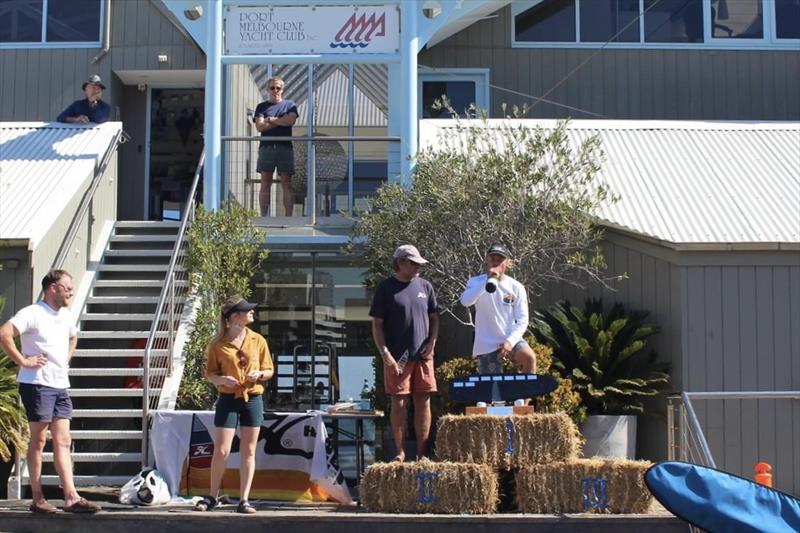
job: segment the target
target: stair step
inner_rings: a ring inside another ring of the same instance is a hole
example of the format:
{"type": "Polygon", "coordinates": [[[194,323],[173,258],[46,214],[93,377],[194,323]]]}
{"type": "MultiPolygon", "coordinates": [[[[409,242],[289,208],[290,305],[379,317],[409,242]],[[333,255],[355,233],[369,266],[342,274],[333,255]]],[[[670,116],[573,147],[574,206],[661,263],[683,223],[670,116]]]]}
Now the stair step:
{"type": "Polygon", "coordinates": [[[172,250],[166,249],[150,249],[146,250],[142,249],[106,249],[104,252],[104,256],[109,257],[172,257],[172,250]]]}
{"type": "Polygon", "coordinates": [[[73,409],[73,418],[141,418],[142,414],[141,409],[73,409]]]}
{"type": "MultiPolygon", "coordinates": [[[[74,463],[88,463],[125,462],[141,462],[142,456],[140,452],[94,452],[92,453],[71,453],[70,456],[74,463]]],[[[53,452],[44,452],[42,457],[44,462],[53,462],[53,452]]]]}
{"type": "Polygon", "coordinates": [[[155,313],[83,313],[80,318],[81,321],[151,321],[155,318],[155,313]]]}
{"type": "MultiPolygon", "coordinates": [[[[69,391],[70,397],[143,397],[143,388],[71,388],[69,391]]],[[[155,388],[150,388],[150,396],[156,396],[160,394],[161,389],[155,388]]]]}
{"type": "MultiPolygon", "coordinates": [[[[77,486],[85,487],[88,486],[122,486],[133,477],[131,476],[102,476],[80,475],[73,475],[73,483],[77,486]]],[[[41,481],[43,485],[52,486],[56,486],[60,485],[60,478],[56,475],[41,475],[41,481]]]]}
{"type": "MultiPolygon", "coordinates": [[[[163,264],[102,264],[98,265],[98,271],[103,272],[128,272],[151,271],[155,272],[160,271],[166,271],[169,265],[165,263],[163,264]]],[[[175,271],[183,271],[183,267],[176,264],[175,271]]]]}
{"type": "Polygon", "coordinates": [[[128,229],[133,228],[147,229],[160,228],[173,228],[177,229],[180,227],[180,223],[175,221],[144,221],[132,220],[130,221],[116,221],[114,227],[117,228],[124,228],[128,229]]]}
{"type": "MultiPolygon", "coordinates": [[[[75,357],[96,357],[100,358],[115,357],[144,357],[144,349],[137,349],[133,348],[127,349],[82,349],[78,348],[75,353],[75,357]]],[[[163,349],[151,350],[151,356],[156,357],[164,357],[168,356],[168,350],[163,349]]]]}
{"type": "MultiPolygon", "coordinates": [[[[79,331],[79,338],[84,339],[102,339],[106,338],[117,339],[137,339],[142,338],[147,339],[149,335],[150,331],[100,331],[79,331]]],[[[156,331],[156,338],[165,338],[169,336],[169,331],[156,331]]]]}
{"type": "Polygon", "coordinates": [[[123,305],[128,304],[157,304],[159,300],[159,296],[88,296],[86,303],[89,304],[119,304],[123,305]]]}
{"type": "Polygon", "coordinates": [[[142,435],[142,431],[138,430],[71,430],[70,434],[73,440],[87,440],[91,439],[108,440],[126,440],[141,439],[142,435]]]}
{"type": "MultiPolygon", "coordinates": [[[[133,290],[140,288],[162,288],[165,284],[165,280],[97,280],[94,285],[95,288],[129,288],[133,290]]],[[[188,282],[184,280],[175,280],[175,286],[181,288],[188,287],[188,282]]]]}
{"type": "Polygon", "coordinates": [[[177,235],[151,234],[121,234],[117,235],[113,235],[110,239],[111,242],[173,242],[177,239],[177,235]]]}
{"type": "MultiPolygon", "coordinates": [[[[70,376],[130,376],[143,377],[143,369],[135,367],[133,368],[70,368],[69,373],[70,376]]],[[[150,376],[161,376],[166,375],[168,369],[162,368],[150,369],[150,376]]]]}

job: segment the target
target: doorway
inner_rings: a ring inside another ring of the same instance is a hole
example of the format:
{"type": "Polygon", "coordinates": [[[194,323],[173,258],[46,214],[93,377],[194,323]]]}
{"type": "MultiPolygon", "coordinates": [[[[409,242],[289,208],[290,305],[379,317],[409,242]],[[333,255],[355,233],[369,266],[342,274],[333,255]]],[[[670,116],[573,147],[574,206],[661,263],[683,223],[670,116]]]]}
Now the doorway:
{"type": "Polygon", "coordinates": [[[202,134],[204,118],[204,89],[176,89],[168,88],[160,89],[152,88],[151,96],[150,120],[148,219],[153,220],[180,220],[203,146],[202,134]]]}

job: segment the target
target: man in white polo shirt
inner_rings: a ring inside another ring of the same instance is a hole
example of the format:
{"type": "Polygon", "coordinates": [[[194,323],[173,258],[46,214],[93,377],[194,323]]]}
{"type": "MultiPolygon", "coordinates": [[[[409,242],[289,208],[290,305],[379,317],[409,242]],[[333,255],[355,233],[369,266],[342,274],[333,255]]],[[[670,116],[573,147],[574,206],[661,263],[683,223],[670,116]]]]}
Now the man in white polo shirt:
{"type": "Polygon", "coordinates": [[[467,307],[475,305],[475,335],[473,347],[473,355],[478,358],[481,374],[502,373],[502,359],[510,357],[519,365],[524,373],[536,373],[536,355],[523,337],[527,330],[529,313],[526,289],[521,283],[507,275],[506,271],[511,265],[511,255],[508,249],[500,244],[494,244],[487,250],[484,263],[485,273],[469,279],[460,299],[461,303],[467,307]]]}
{"type": "Polygon", "coordinates": [[[67,390],[70,385],[68,375],[69,363],[77,343],[77,332],[72,315],[67,308],[74,291],[72,277],[65,270],[51,270],[42,280],[43,299],[22,309],[0,328],[0,347],[20,368],[18,378],[20,395],[28,417],[31,437],[27,454],[27,463],[33,499],[29,509],[35,513],[53,514],[58,510],[45,499],[41,485],[42,457],[48,429],[52,433],[54,462],[64,493],[64,511],[78,513],[93,513],[101,508],[79,496],[75,488],[72,475],[70,421],[72,414],[72,403],[67,390]],[[17,349],[13,339],[19,335],[21,339],[21,350],[17,349]]]}

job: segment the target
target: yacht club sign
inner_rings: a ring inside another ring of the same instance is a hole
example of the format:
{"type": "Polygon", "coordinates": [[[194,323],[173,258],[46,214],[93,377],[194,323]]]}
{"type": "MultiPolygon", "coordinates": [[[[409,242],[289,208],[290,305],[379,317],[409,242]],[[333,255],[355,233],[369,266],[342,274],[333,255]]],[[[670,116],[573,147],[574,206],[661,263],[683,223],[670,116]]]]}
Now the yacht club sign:
{"type": "Polygon", "coordinates": [[[399,47],[399,18],[396,6],[358,6],[277,7],[250,7],[228,6],[225,12],[224,50],[226,55],[285,54],[345,54],[396,53],[399,47]]]}

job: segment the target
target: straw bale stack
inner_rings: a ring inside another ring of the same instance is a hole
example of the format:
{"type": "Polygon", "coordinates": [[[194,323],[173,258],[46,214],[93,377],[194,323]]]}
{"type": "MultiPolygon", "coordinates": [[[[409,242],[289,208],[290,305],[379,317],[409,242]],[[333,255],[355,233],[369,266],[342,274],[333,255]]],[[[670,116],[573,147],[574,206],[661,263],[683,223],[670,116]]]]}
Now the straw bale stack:
{"type": "Polygon", "coordinates": [[[395,513],[490,514],[495,512],[498,504],[498,476],[488,465],[442,462],[434,462],[424,459],[416,462],[398,463],[376,463],[366,469],[359,487],[361,502],[367,510],[374,512],[395,513]],[[436,473],[421,490],[418,475],[436,473]]]}
{"type": "Polygon", "coordinates": [[[564,413],[545,414],[545,413],[522,416],[492,416],[488,415],[458,416],[450,415],[440,418],[436,439],[436,452],[439,459],[460,462],[486,464],[498,470],[503,470],[543,463],[562,462],[577,458],[580,450],[581,440],[578,430],[573,421],[564,413]],[[511,426],[511,441],[509,447],[509,422],[511,426]]]}
{"type": "Polygon", "coordinates": [[[651,504],[653,498],[644,481],[644,472],[653,464],[648,461],[635,461],[620,459],[591,458],[574,460],[565,463],[533,465],[520,469],[516,479],[517,501],[519,510],[526,513],[552,514],[557,513],[584,513],[582,480],[586,478],[602,478],[606,479],[605,492],[608,507],[606,511],[615,514],[646,513],[651,504]]]}

